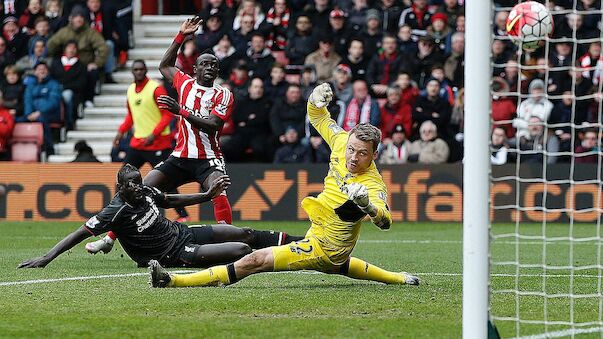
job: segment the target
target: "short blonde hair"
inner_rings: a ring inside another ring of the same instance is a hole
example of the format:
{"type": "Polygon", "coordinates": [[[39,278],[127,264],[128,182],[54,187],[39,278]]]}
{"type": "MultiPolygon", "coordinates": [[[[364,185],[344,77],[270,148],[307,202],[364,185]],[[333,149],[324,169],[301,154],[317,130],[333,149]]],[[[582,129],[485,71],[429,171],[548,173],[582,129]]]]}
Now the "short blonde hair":
{"type": "Polygon", "coordinates": [[[371,142],[373,146],[373,151],[376,151],[381,140],[382,134],[380,130],[376,127],[368,123],[360,123],[353,128],[349,133],[350,137],[353,134],[358,139],[365,142],[371,142]]]}

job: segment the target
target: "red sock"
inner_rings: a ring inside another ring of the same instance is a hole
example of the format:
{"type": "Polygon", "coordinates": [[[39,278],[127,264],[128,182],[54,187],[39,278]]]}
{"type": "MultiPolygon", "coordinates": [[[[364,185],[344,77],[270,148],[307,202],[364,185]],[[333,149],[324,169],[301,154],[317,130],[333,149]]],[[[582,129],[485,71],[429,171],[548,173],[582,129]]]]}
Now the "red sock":
{"type": "Polygon", "coordinates": [[[114,232],[110,231],[107,234],[107,236],[111,238],[112,240],[116,240],[116,236],[117,237],[114,232]]]}
{"type": "Polygon", "coordinates": [[[230,204],[226,195],[221,195],[213,199],[212,199],[214,210],[214,215],[217,223],[221,223],[232,224],[232,212],[230,204]]]}

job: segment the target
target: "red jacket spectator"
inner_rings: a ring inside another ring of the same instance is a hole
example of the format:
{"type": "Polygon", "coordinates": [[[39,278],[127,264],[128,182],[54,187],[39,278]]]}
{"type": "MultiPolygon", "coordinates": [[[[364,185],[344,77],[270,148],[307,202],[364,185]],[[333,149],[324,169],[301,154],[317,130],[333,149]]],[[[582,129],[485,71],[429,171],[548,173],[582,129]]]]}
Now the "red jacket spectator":
{"type": "Polygon", "coordinates": [[[10,113],[9,109],[4,107],[0,107],[0,154],[8,152],[8,142],[12,135],[13,130],[15,122],[13,117],[10,113]]]}
{"type": "Polygon", "coordinates": [[[492,81],[493,83],[492,110],[492,118],[495,126],[499,126],[504,129],[507,138],[514,138],[516,132],[512,125],[512,121],[516,114],[516,107],[514,101],[507,97],[503,96],[503,94],[497,96],[497,92],[503,93],[505,92],[509,92],[509,87],[506,81],[499,77],[494,77],[492,81]],[[506,121],[503,123],[496,123],[500,121],[506,121]]]}
{"type": "Polygon", "coordinates": [[[387,91],[387,101],[381,108],[381,128],[383,139],[391,137],[391,133],[396,125],[403,125],[405,135],[410,135],[412,131],[412,107],[408,102],[400,100],[400,89],[396,87],[390,87],[387,91]]]}

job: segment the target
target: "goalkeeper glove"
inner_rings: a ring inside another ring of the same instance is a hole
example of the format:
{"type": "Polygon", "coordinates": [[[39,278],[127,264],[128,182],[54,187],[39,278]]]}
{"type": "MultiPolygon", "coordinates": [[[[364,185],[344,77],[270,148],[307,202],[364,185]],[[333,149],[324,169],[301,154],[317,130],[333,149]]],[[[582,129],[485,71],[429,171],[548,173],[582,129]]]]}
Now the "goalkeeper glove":
{"type": "Polygon", "coordinates": [[[363,212],[370,215],[375,213],[375,207],[370,202],[368,193],[368,189],[364,185],[356,183],[352,183],[345,186],[345,192],[348,196],[348,198],[354,202],[363,212]]]}
{"type": "Polygon", "coordinates": [[[308,99],[310,103],[312,103],[315,107],[320,108],[325,107],[329,104],[332,99],[333,95],[330,85],[327,83],[323,83],[322,85],[316,86],[310,95],[308,99]]]}

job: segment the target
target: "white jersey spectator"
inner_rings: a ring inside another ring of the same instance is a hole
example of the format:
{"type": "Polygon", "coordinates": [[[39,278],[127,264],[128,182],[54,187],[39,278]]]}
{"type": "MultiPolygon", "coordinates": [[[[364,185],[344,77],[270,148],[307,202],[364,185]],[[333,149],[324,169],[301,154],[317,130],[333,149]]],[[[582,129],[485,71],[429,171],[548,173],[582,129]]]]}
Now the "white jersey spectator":
{"type": "Polygon", "coordinates": [[[528,135],[528,122],[531,117],[536,117],[545,122],[548,121],[551,112],[553,108],[553,104],[547,99],[544,96],[545,85],[543,81],[539,79],[533,79],[529,86],[529,98],[521,102],[518,108],[517,117],[513,121],[513,127],[517,128],[516,139],[518,140],[523,137],[528,135]]]}

